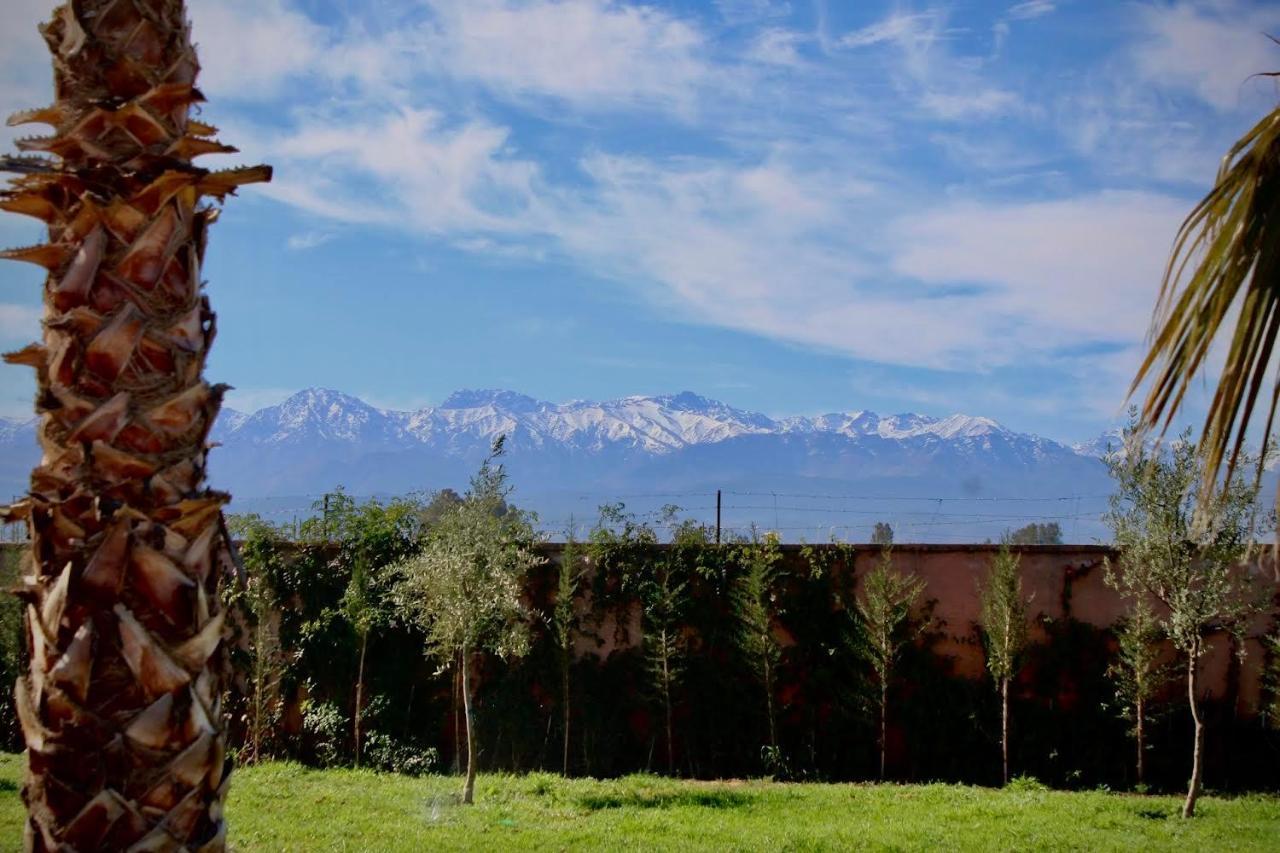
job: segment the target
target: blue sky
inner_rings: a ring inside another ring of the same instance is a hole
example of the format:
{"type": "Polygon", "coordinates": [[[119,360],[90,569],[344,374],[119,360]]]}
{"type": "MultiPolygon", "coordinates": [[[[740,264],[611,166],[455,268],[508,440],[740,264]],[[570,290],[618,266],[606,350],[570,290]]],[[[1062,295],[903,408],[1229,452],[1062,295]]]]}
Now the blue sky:
{"type": "MultiPolygon", "coordinates": [[[[191,0],[208,119],[243,153],[204,164],[265,161],[277,166],[277,181],[234,198],[214,232],[204,274],[221,323],[209,378],[236,386],[229,404],[250,411],[306,386],[334,387],[395,409],[436,403],[457,387],[505,387],[555,401],[690,390],[773,415],[859,409],[979,414],[1059,439],[1090,437],[1116,418],[1137,359],[1167,251],[1179,220],[1210,183],[1219,157],[1277,98],[1275,82],[1249,74],[1280,68],[1280,51],[1263,33],[1280,33],[1280,5],[1219,0],[1196,2],[862,2],[827,0],[677,0],[641,4],[599,0],[191,0]]],[[[0,111],[48,102],[48,61],[34,28],[50,0],[8,0],[0,47],[0,111]]],[[[31,268],[0,264],[0,345],[13,349],[38,334],[40,276],[31,268]]],[[[29,412],[32,385],[25,369],[0,367],[0,415],[29,412]]],[[[0,242],[23,245],[40,238],[28,221],[0,215],[0,242]]]]}

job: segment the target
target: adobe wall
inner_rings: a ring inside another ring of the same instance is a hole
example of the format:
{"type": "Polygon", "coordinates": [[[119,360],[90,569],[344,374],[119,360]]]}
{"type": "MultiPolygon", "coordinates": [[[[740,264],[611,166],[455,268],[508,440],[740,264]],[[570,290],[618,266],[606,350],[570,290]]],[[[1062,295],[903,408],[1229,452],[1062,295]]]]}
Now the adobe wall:
{"type": "MultiPolygon", "coordinates": [[[[938,636],[932,648],[937,653],[952,658],[952,671],[958,676],[975,679],[985,678],[985,661],[977,626],[979,615],[979,583],[985,579],[998,545],[918,545],[904,544],[893,546],[894,568],[925,580],[925,589],[920,601],[931,601],[938,636]]],[[[1110,629],[1125,615],[1125,601],[1105,583],[1104,562],[1119,555],[1112,547],[1092,545],[1017,546],[1024,590],[1029,600],[1030,642],[1046,642],[1045,620],[1073,619],[1099,629],[1110,629]]],[[[1233,674],[1234,653],[1231,639],[1223,633],[1210,638],[1210,650],[1201,661],[1199,676],[1205,698],[1231,696],[1233,675],[1237,678],[1237,711],[1243,719],[1255,717],[1261,704],[1264,652],[1259,638],[1280,625],[1280,607],[1271,612],[1255,619],[1248,628],[1244,660],[1233,674]]],[[[640,614],[637,606],[623,614],[607,613],[600,634],[607,642],[598,646],[595,637],[580,637],[579,656],[591,654],[604,658],[617,649],[611,638],[622,637],[623,646],[640,638],[640,614]],[[613,631],[618,619],[626,620],[626,632],[613,631]]],[[[1280,584],[1276,580],[1269,548],[1259,562],[1243,568],[1257,575],[1259,584],[1273,591],[1273,601],[1280,605],[1280,584]]],[[[854,590],[860,589],[862,577],[881,559],[878,546],[856,546],[854,590]]],[[[800,546],[787,545],[782,548],[790,570],[808,572],[800,546]]],[[[544,545],[546,556],[558,564],[563,545],[544,545]]],[[[579,600],[583,614],[591,609],[589,596],[579,600]]],[[[1171,646],[1166,653],[1171,662],[1175,657],[1171,646]]]]}

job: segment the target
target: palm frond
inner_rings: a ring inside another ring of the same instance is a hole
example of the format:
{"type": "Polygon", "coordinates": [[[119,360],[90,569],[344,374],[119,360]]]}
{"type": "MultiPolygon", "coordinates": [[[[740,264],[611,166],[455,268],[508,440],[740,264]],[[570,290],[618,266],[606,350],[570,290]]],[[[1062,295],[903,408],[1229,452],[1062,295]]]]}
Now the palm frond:
{"type": "MultiPolygon", "coordinates": [[[[1228,477],[1239,461],[1247,429],[1268,378],[1280,328],[1280,107],[1276,108],[1239,140],[1224,158],[1214,187],[1185,218],[1175,240],[1154,314],[1149,350],[1128,393],[1132,396],[1146,381],[1151,381],[1139,416],[1143,427],[1164,432],[1175,417],[1216,340],[1230,334],[1229,350],[1206,416],[1200,448],[1206,484],[1217,483],[1225,460],[1228,477]],[[1227,329],[1237,304],[1240,310],[1232,331],[1227,329]]],[[[1280,377],[1274,377],[1268,406],[1267,433],[1273,425],[1280,396],[1280,377]]]]}

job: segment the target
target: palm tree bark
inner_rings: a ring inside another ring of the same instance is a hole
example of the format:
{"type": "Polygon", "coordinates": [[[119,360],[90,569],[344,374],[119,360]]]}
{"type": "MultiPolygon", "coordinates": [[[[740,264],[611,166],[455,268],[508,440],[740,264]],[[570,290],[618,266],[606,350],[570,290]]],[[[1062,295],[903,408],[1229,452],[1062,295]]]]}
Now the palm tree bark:
{"type": "Polygon", "coordinates": [[[1197,692],[1198,644],[1195,644],[1188,656],[1187,682],[1189,704],[1194,724],[1193,764],[1189,787],[1182,814],[1185,819],[1194,815],[1196,805],[1201,792],[1203,771],[1202,760],[1204,741],[1204,725],[1200,712],[1197,692]]]}
{"type": "Polygon", "coordinates": [[[469,671],[470,667],[470,654],[464,649],[461,658],[461,673],[467,747],[467,760],[466,775],[462,799],[463,804],[472,804],[474,799],[474,789],[477,772],[475,745],[472,700],[471,696],[469,671]]]}
{"type": "Polygon", "coordinates": [[[162,849],[220,850],[226,845],[223,803],[229,781],[221,700],[225,656],[218,578],[232,559],[220,511],[229,497],[204,488],[207,442],[225,388],[206,384],[201,376],[216,326],[199,278],[206,237],[217,211],[200,203],[202,195],[223,198],[241,184],[270,178],[266,167],[215,174],[191,165],[198,154],[232,151],[211,139],[214,129],[189,118],[198,66],[182,0],[71,0],[40,29],[54,56],[55,105],[13,117],[10,122],[50,124],[52,136],[18,140],[19,149],[40,154],[0,198],[0,208],[45,221],[49,243],[2,253],[46,268],[44,338],[5,359],[35,369],[42,461],[33,472],[29,495],[7,513],[29,523],[33,556],[20,593],[26,602],[30,668],[14,692],[27,750],[25,844],[31,850],[162,849]]]}

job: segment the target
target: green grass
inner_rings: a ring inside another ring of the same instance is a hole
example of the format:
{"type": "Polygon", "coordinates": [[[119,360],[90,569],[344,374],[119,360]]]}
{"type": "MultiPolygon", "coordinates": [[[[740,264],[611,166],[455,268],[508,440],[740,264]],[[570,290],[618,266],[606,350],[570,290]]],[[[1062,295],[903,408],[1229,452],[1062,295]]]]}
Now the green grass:
{"type": "MultiPolygon", "coordinates": [[[[1226,850],[1280,850],[1280,797],[1258,796],[1202,799],[1199,817],[1187,822],[1178,818],[1179,798],[1044,791],[1029,785],[1006,791],[950,785],[781,784],[757,781],[705,783],[636,776],[610,781],[560,779],[548,774],[480,777],[475,807],[456,806],[458,779],[442,777],[415,779],[357,771],[316,771],[292,764],[273,764],[237,771],[229,812],[232,849],[241,851],[526,850],[841,850],[845,849],[1226,850]]],[[[17,790],[21,758],[0,755],[0,844],[18,850],[23,812],[17,790]]]]}

